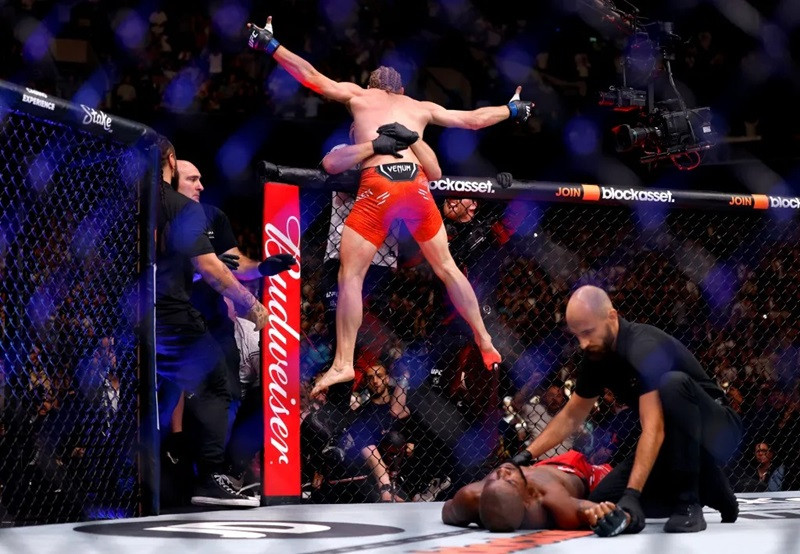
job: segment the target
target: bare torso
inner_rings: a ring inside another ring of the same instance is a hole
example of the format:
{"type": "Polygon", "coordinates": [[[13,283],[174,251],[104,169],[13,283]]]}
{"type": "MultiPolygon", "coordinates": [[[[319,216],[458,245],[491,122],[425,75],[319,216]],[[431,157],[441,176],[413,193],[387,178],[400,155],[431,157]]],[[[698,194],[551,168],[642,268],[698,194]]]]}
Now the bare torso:
{"type": "MultiPolygon", "coordinates": [[[[378,136],[377,129],[382,125],[397,122],[414,131],[422,138],[424,129],[430,121],[431,116],[423,103],[402,94],[391,93],[378,89],[366,89],[363,93],[350,100],[349,105],[354,121],[355,142],[359,143],[373,140],[378,136]]],[[[362,167],[370,167],[386,163],[405,162],[420,163],[412,150],[410,148],[400,151],[402,158],[397,158],[391,155],[374,155],[362,162],[362,167]]]]}
{"type": "Polygon", "coordinates": [[[563,486],[568,492],[570,496],[577,498],[585,498],[588,492],[582,479],[576,475],[568,473],[558,469],[553,465],[541,465],[539,466],[522,468],[529,483],[531,483],[540,488],[545,496],[549,487],[556,486],[563,486]]]}

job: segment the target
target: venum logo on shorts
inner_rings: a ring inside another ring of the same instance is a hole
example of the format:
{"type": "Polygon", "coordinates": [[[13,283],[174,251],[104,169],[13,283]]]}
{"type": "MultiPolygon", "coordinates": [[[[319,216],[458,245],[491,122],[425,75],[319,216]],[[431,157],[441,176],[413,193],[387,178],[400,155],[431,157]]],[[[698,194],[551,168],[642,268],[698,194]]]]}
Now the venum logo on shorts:
{"type": "Polygon", "coordinates": [[[394,527],[377,525],[331,522],[264,521],[260,520],[205,521],[197,520],[169,520],[167,521],[132,521],[92,524],[75,527],[75,531],[100,535],[145,537],[165,539],[169,538],[184,539],[190,538],[217,539],[306,539],[373,536],[402,533],[404,529],[394,527]]]}
{"type": "Polygon", "coordinates": [[[82,123],[85,125],[94,124],[98,125],[107,132],[111,133],[112,131],[111,126],[112,118],[103,112],[82,104],[81,107],[85,113],[82,123]]]}
{"type": "Polygon", "coordinates": [[[457,192],[495,194],[494,186],[491,180],[481,181],[455,180],[448,178],[430,181],[430,189],[449,192],[457,192]]]}

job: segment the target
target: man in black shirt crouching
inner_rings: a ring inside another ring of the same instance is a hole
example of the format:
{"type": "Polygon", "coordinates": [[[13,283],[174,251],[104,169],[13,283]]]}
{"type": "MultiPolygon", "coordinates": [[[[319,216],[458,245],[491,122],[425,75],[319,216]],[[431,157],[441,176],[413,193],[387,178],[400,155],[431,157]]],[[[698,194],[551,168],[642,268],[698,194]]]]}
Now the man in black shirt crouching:
{"type": "MultiPolygon", "coordinates": [[[[738,514],[737,502],[724,475],[718,465],[734,452],[742,436],[742,424],[737,414],[727,404],[724,393],[705,372],[690,351],[675,338],[652,326],[630,322],[618,316],[607,294],[597,287],[585,286],[575,291],[568,302],[566,317],[568,328],[576,337],[585,355],[577,374],[576,387],[568,402],[527,449],[513,458],[516,464],[527,463],[563,440],[585,420],[598,397],[606,387],[639,414],[642,432],[634,453],[615,467],[589,497],[592,502],[612,501],[632,517],[626,533],[637,533],[644,528],[646,511],[651,517],[670,517],[663,529],[667,532],[699,532],[706,528],[701,503],[720,510],[723,522],[734,522],[738,514]]],[[[620,511],[615,517],[625,517],[620,511]]]]}

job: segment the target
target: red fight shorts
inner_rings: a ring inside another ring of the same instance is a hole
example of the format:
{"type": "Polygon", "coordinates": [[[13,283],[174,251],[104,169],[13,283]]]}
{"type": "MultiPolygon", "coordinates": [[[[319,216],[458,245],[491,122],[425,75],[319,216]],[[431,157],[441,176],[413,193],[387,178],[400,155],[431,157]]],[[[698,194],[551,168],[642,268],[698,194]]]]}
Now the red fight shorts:
{"type": "Polygon", "coordinates": [[[599,483],[613,469],[609,464],[597,465],[591,465],[584,455],[576,450],[569,450],[567,452],[537,463],[533,466],[552,465],[561,471],[575,475],[581,478],[588,488],[589,492],[593,491],[599,483]]]}
{"type": "Polygon", "coordinates": [[[362,169],[359,191],[351,211],[344,223],[379,249],[389,232],[391,224],[396,220],[403,220],[416,242],[426,242],[434,237],[444,222],[429,190],[428,180],[421,167],[411,163],[392,163],[362,169]]]}

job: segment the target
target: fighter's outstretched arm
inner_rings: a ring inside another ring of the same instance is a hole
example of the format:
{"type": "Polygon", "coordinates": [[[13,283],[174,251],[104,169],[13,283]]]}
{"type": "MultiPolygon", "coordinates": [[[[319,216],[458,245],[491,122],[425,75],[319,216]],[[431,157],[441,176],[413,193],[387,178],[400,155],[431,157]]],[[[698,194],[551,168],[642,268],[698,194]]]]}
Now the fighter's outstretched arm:
{"type": "Polygon", "coordinates": [[[479,503],[480,493],[483,487],[483,481],[467,484],[459,490],[452,499],[447,500],[444,505],[442,511],[442,520],[444,524],[462,527],[468,527],[472,522],[480,525],[479,508],[479,503]]]}
{"type": "Polygon", "coordinates": [[[261,28],[251,23],[246,24],[251,31],[248,42],[250,48],[263,51],[269,54],[293,77],[304,86],[325,97],[338,102],[345,103],[365,90],[354,83],[334,81],[318,71],[307,61],[290,51],[275,40],[273,35],[272,16],[269,16],[265,27],[261,28]]]}
{"type": "Polygon", "coordinates": [[[493,125],[510,118],[518,122],[525,122],[530,115],[533,103],[520,100],[521,86],[518,86],[508,105],[484,107],[469,111],[459,110],[449,110],[437,104],[430,102],[420,103],[429,111],[431,123],[447,127],[463,128],[476,130],[493,125]]]}

